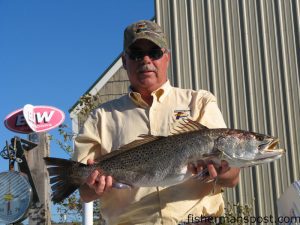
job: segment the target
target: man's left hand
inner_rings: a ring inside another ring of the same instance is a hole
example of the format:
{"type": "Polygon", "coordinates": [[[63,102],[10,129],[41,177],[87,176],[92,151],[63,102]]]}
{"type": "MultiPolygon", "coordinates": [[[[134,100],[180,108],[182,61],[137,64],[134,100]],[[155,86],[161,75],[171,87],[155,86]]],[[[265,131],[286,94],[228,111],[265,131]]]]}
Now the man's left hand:
{"type": "Polygon", "coordinates": [[[226,187],[232,187],[236,186],[239,180],[239,173],[240,169],[238,168],[230,168],[228,164],[225,160],[222,160],[220,165],[215,165],[213,161],[206,162],[202,160],[198,162],[197,161],[197,165],[193,164],[189,164],[188,166],[188,170],[194,174],[198,174],[202,172],[206,172],[203,170],[207,170],[207,173],[202,174],[201,176],[204,176],[202,180],[210,180],[217,179],[217,183],[221,186],[226,187]]]}

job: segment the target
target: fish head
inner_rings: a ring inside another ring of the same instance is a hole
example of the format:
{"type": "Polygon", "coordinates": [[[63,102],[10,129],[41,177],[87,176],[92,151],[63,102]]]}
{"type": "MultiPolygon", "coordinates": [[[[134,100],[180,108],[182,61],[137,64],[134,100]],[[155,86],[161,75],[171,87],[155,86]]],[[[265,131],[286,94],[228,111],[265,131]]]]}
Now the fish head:
{"type": "Polygon", "coordinates": [[[277,148],[279,141],[279,139],[275,137],[263,134],[239,130],[228,130],[225,135],[223,135],[216,139],[215,144],[216,148],[221,151],[224,157],[223,157],[231,166],[242,167],[246,167],[260,164],[270,162],[277,159],[281,157],[286,150],[277,148]]]}

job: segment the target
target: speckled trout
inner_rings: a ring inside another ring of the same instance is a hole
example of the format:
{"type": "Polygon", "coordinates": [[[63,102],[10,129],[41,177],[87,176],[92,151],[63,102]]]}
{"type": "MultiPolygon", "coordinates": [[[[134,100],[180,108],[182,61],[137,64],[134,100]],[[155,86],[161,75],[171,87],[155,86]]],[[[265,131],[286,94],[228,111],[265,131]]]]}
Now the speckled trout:
{"type": "Polygon", "coordinates": [[[201,160],[208,160],[216,165],[220,164],[222,159],[227,161],[230,167],[237,167],[242,168],[270,162],[281,157],[285,151],[282,149],[276,149],[278,142],[277,138],[267,135],[247,131],[232,129],[209,129],[196,122],[190,120],[186,120],[172,130],[172,135],[164,136],[141,135],[140,139],[126,145],[104,156],[92,165],[88,165],[64,159],[54,158],[48,157],[44,159],[48,169],[52,191],[52,201],[59,202],[67,197],[84,183],[91,172],[97,169],[104,175],[113,177],[115,187],[140,187],[163,186],[171,186],[185,181],[194,176],[187,168],[188,163],[194,164],[201,160]]]}

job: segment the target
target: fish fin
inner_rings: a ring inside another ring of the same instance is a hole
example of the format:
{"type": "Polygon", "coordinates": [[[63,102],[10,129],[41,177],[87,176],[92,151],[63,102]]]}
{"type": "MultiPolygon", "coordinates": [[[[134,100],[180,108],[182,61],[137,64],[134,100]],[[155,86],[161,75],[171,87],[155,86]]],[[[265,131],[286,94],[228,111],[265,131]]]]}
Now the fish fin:
{"type": "Polygon", "coordinates": [[[120,189],[130,189],[133,187],[131,185],[119,182],[114,182],[112,185],[113,188],[120,189]]]}
{"type": "Polygon", "coordinates": [[[156,140],[163,138],[165,137],[161,136],[156,136],[144,134],[137,136],[141,138],[141,139],[136,140],[120,147],[119,150],[126,150],[134,148],[144,144],[149,143],[156,140]]]}
{"type": "Polygon", "coordinates": [[[174,123],[172,129],[171,127],[170,133],[174,135],[178,134],[191,132],[200,130],[204,129],[208,129],[207,127],[203,125],[198,122],[191,119],[184,119],[184,120],[177,122],[174,123]]]}
{"type": "Polygon", "coordinates": [[[208,169],[206,168],[204,169],[198,173],[193,176],[192,178],[200,181],[204,181],[209,175],[208,169]]]}
{"type": "Polygon", "coordinates": [[[55,158],[49,157],[45,157],[44,159],[50,178],[50,183],[52,191],[52,200],[55,204],[56,203],[60,202],[66,198],[71,194],[77,189],[79,188],[82,183],[83,182],[79,179],[74,178],[73,174],[76,169],[73,168],[75,168],[86,167],[87,165],[77,162],[65,159],[55,158]]]}

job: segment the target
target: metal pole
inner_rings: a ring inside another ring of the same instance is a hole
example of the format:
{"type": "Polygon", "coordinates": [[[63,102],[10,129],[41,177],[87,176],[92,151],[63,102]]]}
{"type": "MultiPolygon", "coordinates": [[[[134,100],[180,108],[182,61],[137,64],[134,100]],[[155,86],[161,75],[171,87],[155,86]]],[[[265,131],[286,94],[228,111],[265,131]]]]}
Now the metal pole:
{"type": "Polygon", "coordinates": [[[83,203],[83,216],[82,220],[83,218],[82,224],[85,225],[93,225],[93,202],[88,202],[90,203],[83,203]]]}

